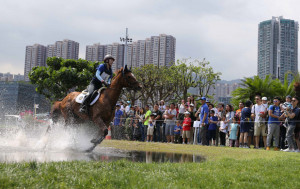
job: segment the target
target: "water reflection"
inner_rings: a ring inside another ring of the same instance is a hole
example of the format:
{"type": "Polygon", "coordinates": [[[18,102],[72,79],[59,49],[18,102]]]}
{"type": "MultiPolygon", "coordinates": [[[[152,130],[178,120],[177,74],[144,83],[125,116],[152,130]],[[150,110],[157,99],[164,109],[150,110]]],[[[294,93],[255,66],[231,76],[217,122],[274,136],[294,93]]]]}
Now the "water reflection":
{"type": "Polygon", "coordinates": [[[86,153],[75,151],[70,150],[60,151],[37,151],[31,150],[27,148],[2,148],[0,145],[0,162],[27,162],[31,161],[44,162],[71,161],[77,160],[82,161],[105,161],[109,162],[124,159],[134,162],[140,162],[153,163],[155,162],[160,163],[169,162],[174,163],[195,162],[199,162],[206,161],[204,157],[197,155],[186,154],[168,153],[155,152],[133,151],[124,151],[112,148],[97,147],[94,152],[90,153],[86,153]]]}

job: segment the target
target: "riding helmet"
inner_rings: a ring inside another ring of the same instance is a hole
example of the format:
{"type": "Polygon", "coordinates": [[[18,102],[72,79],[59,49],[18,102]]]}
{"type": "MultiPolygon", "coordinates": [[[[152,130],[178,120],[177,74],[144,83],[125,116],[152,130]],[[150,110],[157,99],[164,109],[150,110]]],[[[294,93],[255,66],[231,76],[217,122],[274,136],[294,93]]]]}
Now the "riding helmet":
{"type": "Polygon", "coordinates": [[[111,55],[109,54],[105,56],[104,59],[105,64],[106,62],[106,60],[113,59],[115,62],[115,58],[111,55]]]}

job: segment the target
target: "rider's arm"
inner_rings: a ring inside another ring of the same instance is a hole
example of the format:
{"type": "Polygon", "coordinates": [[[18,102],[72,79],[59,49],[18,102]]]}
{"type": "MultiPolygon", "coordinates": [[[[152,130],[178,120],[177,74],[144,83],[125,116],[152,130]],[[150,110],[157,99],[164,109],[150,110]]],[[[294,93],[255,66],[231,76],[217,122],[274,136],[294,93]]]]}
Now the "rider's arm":
{"type": "Polygon", "coordinates": [[[104,81],[102,77],[100,75],[101,72],[98,70],[97,69],[96,76],[99,81],[104,82],[104,81]]]}
{"type": "Polygon", "coordinates": [[[108,79],[107,83],[110,84],[111,84],[112,74],[108,79]]]}

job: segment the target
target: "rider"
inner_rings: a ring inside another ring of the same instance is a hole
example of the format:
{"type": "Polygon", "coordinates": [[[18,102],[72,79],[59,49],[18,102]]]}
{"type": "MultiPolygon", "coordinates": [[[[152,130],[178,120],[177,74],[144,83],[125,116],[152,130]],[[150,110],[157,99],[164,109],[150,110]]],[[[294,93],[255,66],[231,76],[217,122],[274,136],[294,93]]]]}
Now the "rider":
{"type": "Polygon", "coordinates": [[[107,86],[110,84],[112,77],[113,73],[111,68],[113,63],[115,60],[115,58],[109,54],[104,57],[104,64],[99,65],[96,69],[97,70],[95,76],[90,83],[87,89],[88,89],[88,94],[82,103],[81,107],[79,111],[82,113],[87,113],[87,109],[90,102],[90,100],[92,93],[96,90],[97,90],[103,86],[107,86]]]}

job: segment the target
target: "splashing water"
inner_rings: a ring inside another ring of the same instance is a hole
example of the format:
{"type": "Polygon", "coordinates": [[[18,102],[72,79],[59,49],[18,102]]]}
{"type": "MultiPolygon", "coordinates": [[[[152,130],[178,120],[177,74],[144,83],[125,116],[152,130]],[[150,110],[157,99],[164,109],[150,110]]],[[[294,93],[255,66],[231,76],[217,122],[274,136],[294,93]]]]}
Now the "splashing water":
{"type": "Polygon", "coordinates": [[[87,149],[93,145],[90,141],[94,137],[98,127],[86,124],[78,125],[71,125],[67,127],[63,126],[63,124],[56,124],[50,126],[51,129],[47,132],[48,125],[39,125],[34,127],[31,125],[24,126],[22,125],[13,125],[2,127],[0,127],[0,149],[15,149],[31,151],[63,151],[67,150],[76,151],[83,151],[87,149]]]}

